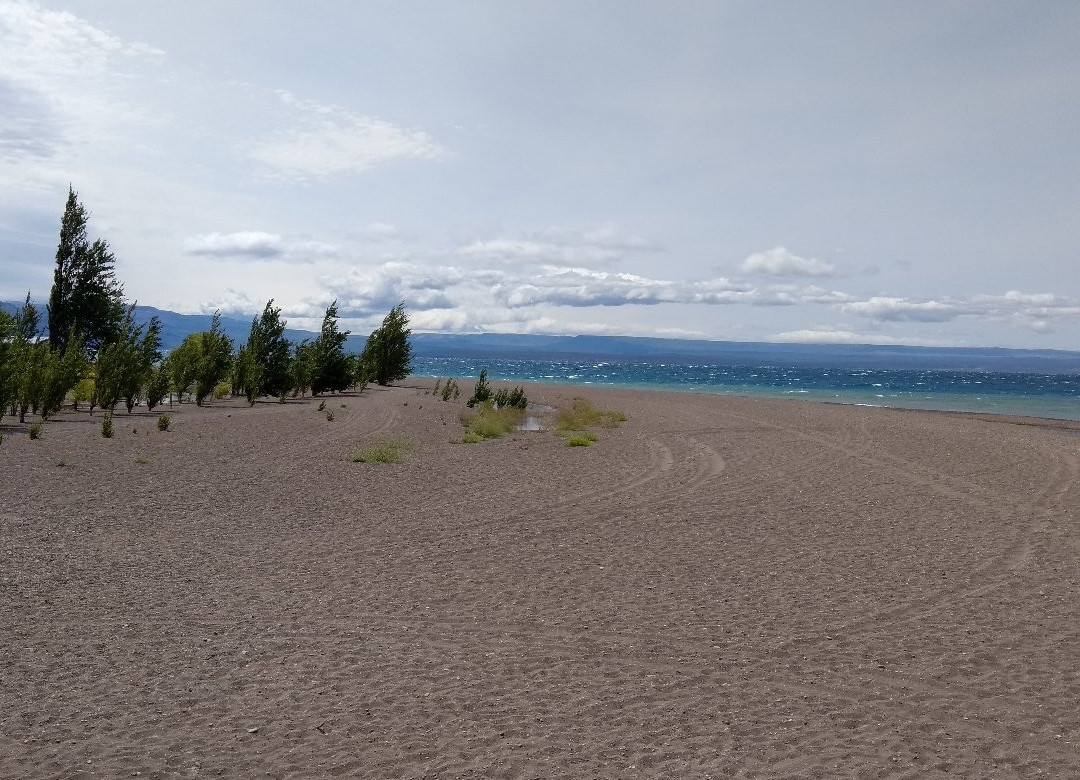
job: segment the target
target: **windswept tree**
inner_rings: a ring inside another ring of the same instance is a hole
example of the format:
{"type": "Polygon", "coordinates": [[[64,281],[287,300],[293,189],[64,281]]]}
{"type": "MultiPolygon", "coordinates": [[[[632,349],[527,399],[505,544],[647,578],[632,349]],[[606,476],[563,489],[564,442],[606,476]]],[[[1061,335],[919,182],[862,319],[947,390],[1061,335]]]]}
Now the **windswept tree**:
{"type": "Polygon", "coordinates": [[[312,343],[306,339],[296,345],[290,368],[290,382],[293,395],[305,395],[311,387],[315,369],[314,363],[315,349],[312,343]]]}
{"type": "Polygon", "coordinates": [[[85,356],[81,338],[77,332],[73,334],[64,350],[52,350],[46,340],[41,339],[40,315],[28,294],[25,302],[10,322],[9,331],[4,348],[6,365],[0,368],[4,399],[19,414],[20,422],[24,422],[29,411],[47,418],[60,409],[68,392],[78,381],[86,366],[85,356]]]}
{"type": "Polygon", "coordinates": [[[124,315],[123,287],[115,278],[114,257],[104,240],[98,239],[91,244],[87,236],[88,213],[79,202],[76,194],[69,186],[69,195],[62,220],[53,281],[48,307],[49,342],[53,349],[63,352],[75,331],[81,332],[90,355],[95,356],[104,344],[116,338],[124,315]]]}
{"type": "Polygon", "coordinates": [[[280,317],[281,309],[273,307],[273,298],[266,303],[261,315],[253,319],[247,343],[242,347],[238,372],[243,378],[241,390],[252,403],[256,396],[265,395],[279,396],[291,389],[292,383],[290,375],[291,345],[284,335],[286,324],[280,317]]]}
{"type": "Polygon", "coordinates": [[[404,303],[400,303],[387,314],[379,328],[372,332],[367,341],[363,355],[363,362],[367,369],[369,377],[380,385],[385,385],[408,377],[412,369],[411,361],[412,350],[409,338],[411,331],[408,326],[409,319],[404,310],[404,303]]]}
{"type": "Polygon", "coordinates": [[[218,383],[227,378],[231,367],[233,346],[231,340],[223,331],[220,320],[220,312],[214,311],[210,330],[195,334],[197,346],[197,360],[195,368],[196,404],[201,406],[207,397],[211,397],[218,383]]]}
{"type": "Polygon", "coordinates": [[[195,379],[198,365],[200,344],[197,333],[192,333],[185,338],[181,345],[171,351],[164,362],[163,369],[169,377],[172,389],[176,392],[178,401],[183,402],[184,394],[190,392],[195,379]]]}
{"type": "Polygon", "coordinates": [[[349,332],[338,331],[336,299],[326,310],[319,335],[313,345],[313,372],[311,382],[313,396],[327,391],[336,392],[347,389],[352,384],[349,361],[344,351],[349,332]]]}
{"type": "Polygon", "coordinates": [[[13,384],[15,343],[14,337],[15,329],[14,319],[6,312],[0,309],[0,418],[1,420],[13,399],[13,384]]]}
{"type": "Polygon", "coordinates": [[[214,313],[210,330],[188,334],[180,346],[173,350],[166,360],[163,368],[172,378],[173,387],[182,401],[183,393],[194,390],[196,403],[201,406],[208,397],[212,397],[217,384],[228,378],[232,364],[232,343],[221,327],[219,311],[214,313]]]}
{"type": "Polygon", "coordinates": [[[111,410],[120,400],[124,400],[128,413],[132,411],[137,399],[142,395],[156,363],[161,360],[161,323],[155,315],[148,323],[136,325],[134,315],[135,305],[131,304],[125,311],[117,336],[99,351],[97,363],[96,398],[100,407],[111,410]]]}

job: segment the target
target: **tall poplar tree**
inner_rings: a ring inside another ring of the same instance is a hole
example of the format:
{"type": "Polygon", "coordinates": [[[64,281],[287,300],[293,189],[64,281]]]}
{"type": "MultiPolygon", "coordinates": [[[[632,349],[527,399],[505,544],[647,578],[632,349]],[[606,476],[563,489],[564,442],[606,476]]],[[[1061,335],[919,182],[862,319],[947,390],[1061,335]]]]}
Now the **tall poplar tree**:
{"type": "Polygon", "coordinates": [[[292,346],[284,335],[286,324],[280,317],[281,309],[273,307],[273,298],[266,303],[262,315],[253,319],[248,340],[244,348],[245,357],[251,368],[242,372],[245,382],[244,391],[252,402],[257,395],[279,396],[291,388],[290,366],[292,346]]]}
{"type": "Polygon", "coordinates": [[[71,187],[62,220],[53,283],[48,305],[49,342],[53,349],[63,351],[76,331],[82,334],[88,352],[95,356],[103,345],[117,337],[124,315],[123,288],[115,277],[113,256],[104,240],[99,239],[90,244],[87,234],[88,214],[71,187]]]}
{"type": "Polygon", "coordinates": [[[370,377],[380,385],[385,385],[408,377],[412,369],[412,350],[410,340],[409,318],[404,309],[404,303],[400,303],[387,314],[381,326],[370,334],[365,346],[363,361],[370,377]]]}
{"type": "Polygon", "coordinates": [[[313,374],[311,380],[312,395],[317,395],[326,391],[338,392],[347,389],[352,382],[350,372],[349,361],[343,350],[350,332],[338,330],[337,300],[335,300],[326,310],[319,335],[312,346],[313,352],[313,374]]]}

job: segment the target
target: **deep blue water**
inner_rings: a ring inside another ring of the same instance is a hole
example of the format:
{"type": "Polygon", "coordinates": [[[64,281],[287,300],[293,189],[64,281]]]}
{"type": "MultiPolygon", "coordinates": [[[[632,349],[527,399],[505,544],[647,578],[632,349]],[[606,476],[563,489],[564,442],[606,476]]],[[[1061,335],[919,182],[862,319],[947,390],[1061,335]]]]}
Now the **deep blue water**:
{"type": "Polygon", "coordinates": [[[558,360],[513,360],[482,358],[413,358],[413,373],[418,376],[471,378],[485,367],[491,380],[595,385],[727,395],[756,396],[932,410],[963,411],[1080,420],[1080,375],[1048,375],[994,372],[831,369],[670,363],[558,360]]]}

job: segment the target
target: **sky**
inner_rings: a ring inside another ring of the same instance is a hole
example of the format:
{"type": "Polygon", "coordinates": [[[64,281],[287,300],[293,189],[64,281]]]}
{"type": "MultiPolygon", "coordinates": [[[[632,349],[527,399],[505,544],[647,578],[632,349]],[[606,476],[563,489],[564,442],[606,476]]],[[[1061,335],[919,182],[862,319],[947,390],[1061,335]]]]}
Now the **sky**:
{"type": "Polygon", "coordinates": [[[128,300],[175,311],[253,315],[272,297],[291,327],[316,328],[328,304],[337,299],[342,327],[364,335],[402,300],[417,331],[633,335],[759,341],[1080,349],[1080,4],[1073,2],[580,2],[195,2],[0,0],[0,300],[48,299],[61,216],[70,185],[91,214],[89,234],[108,241],[128,300]]]}

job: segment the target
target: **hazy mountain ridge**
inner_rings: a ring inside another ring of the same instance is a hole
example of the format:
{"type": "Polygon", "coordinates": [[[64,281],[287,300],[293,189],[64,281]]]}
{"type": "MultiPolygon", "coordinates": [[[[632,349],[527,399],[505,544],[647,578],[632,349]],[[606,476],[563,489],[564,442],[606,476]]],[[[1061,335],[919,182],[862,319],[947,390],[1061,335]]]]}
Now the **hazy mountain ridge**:
{"type": "MultiPolygon", "coordinates": [[[[699,362],[734,365],[785,365],[805,367],[928,370],[960,370],[1060,374],[1080,374],[1080,351],[992,348],[945,348],[858,344],[801,344],[715,341],[618,336],[571,336],[520,334],[439,334],[419,333],[412,336],[414,355],[425,357],[451,357],[517,359],[562,359],[660,362],[699,362]]],[[[210,328],[211,315],[183,314],[146,306],[136,306],[136,321],[145,322],[155,315],[161,320],[163,348],[167,351],[177,347],[188,334],[210,328]]],[[[235,344],[245,343],[250,331],[251,317],[221,316],[222,327],[235,344]]],[[[287,328],[285,336],[296,343],[317,337],[317,332],[287,328]]],[[[345,350],[356,353],[363,349],[368,333],[350,335],[345,350]]],[[[13,313],[22,302],[0,302],[0,307],[13,313]]]]}

